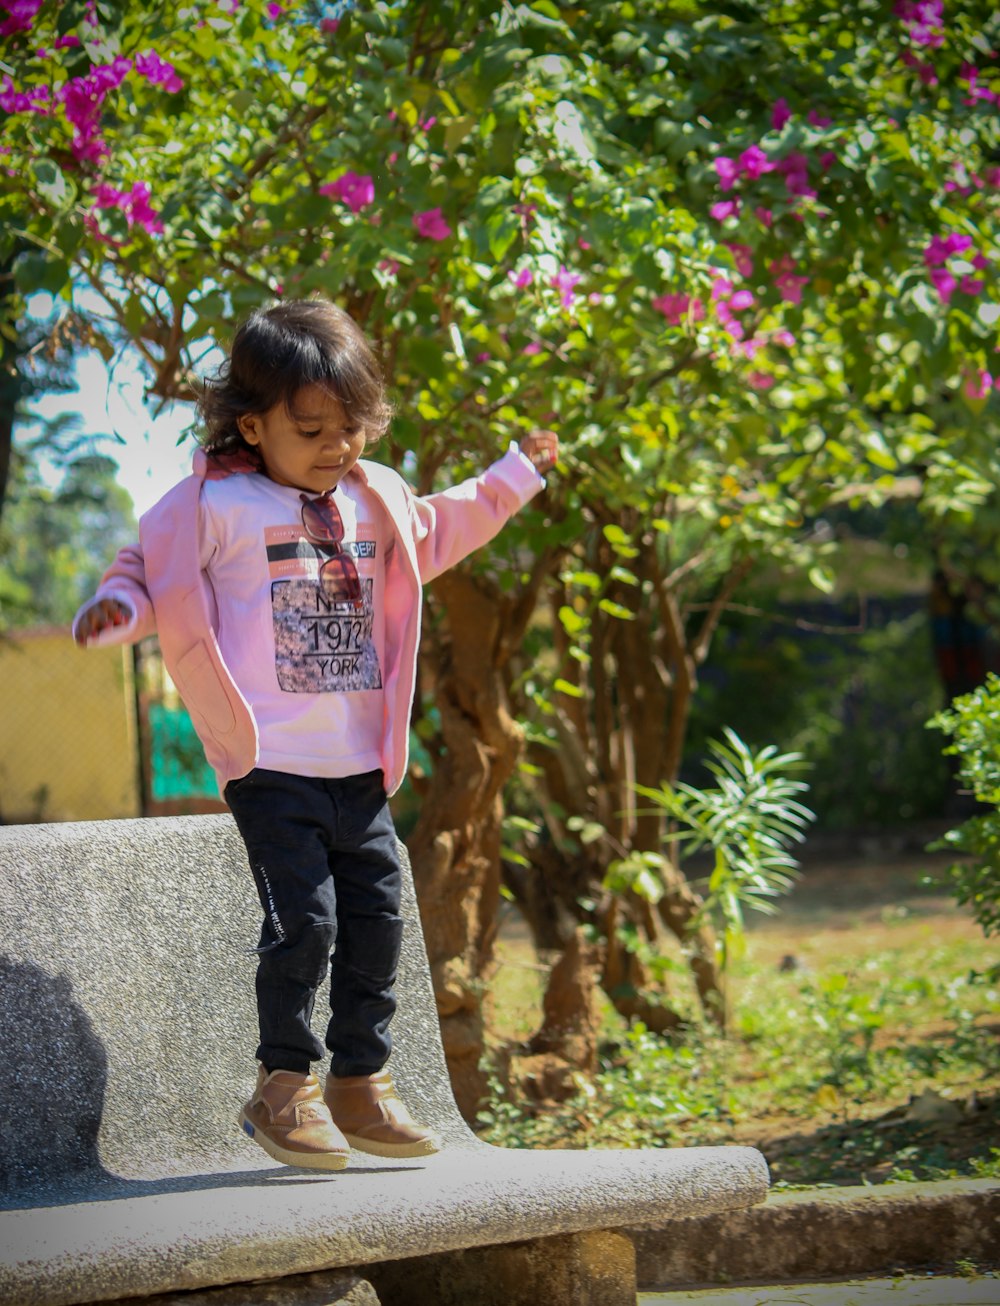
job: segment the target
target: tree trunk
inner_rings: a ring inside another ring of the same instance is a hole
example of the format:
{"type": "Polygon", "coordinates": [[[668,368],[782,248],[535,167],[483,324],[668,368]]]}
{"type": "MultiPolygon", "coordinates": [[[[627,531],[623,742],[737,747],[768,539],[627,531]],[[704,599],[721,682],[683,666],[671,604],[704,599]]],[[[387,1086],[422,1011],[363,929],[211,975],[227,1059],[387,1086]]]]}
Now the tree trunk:
{"type": "Polygon", "coordinates": [[[502,790],[518,762],[523,733],[509,712],[502,669],[507,657],[509,607],[495,588],[464,571],[450,571],[433,583],[430,594],[444,616],[424,634],[425,663],[440,716],[441,751],[423,794],[420,818],[408,841],[451,1082],[462,1114],[472,1123],[485,1091],[486,1077],[480,1067],[484,1046],[481,976],[492,955],[499,906],[502,790]]]}
{"type": "MultiPolygon", "coordinates": [[[[662,870],[663,896],[655,906],[632,892],[612,894],[602,884],[610,862],[630,852],[661,852],[665,815],[636,797],[635,783],[650,787],[676,782],[700,661],[704,658],[718,614],[714,605],[695,642],[689,637],[682,609],[651,543],[631,565],[642,587],[622,583],[608,592],[613,601],[635,612],[632,621],[592,611],[589,626],[591,656],[586,672],[567,653],[567,644],[556,611],[553,629],[561,676],[584,691],[581,697],[561,696],[553,705],[559,748],[534,747],[530,758],[544,774],[545,810],[551,838],[533,851],[531,871],[507,868],[507,878],[540,948],[565,947],[579,921],[590,919],[603,935],[602,985],[619,1013],[661,1033],[679,1027],[680,1019],[651,984],[647,969],[620,937],[621,926],[632,926],[654,945],[665,928],[683,944],[701,1007],[710,1021],[725,1023],[725,996],[712,927],[700,918],[703,903],[678,866],[668,861],[662,870]],[[600,824],[609,837],[582,845],[570,856],[565,848],[575,840],[565,821],[573,815],[600,824]]],[[[608,573],[614,560],[600,541],[595,556],[586,560],[599,573],[608,573]]],[[[553,600],[556,608],[569,600],[564,593],[553,600]]],[[[728,594],[731,583],[727,576],[720,592],[728,594]]]]}

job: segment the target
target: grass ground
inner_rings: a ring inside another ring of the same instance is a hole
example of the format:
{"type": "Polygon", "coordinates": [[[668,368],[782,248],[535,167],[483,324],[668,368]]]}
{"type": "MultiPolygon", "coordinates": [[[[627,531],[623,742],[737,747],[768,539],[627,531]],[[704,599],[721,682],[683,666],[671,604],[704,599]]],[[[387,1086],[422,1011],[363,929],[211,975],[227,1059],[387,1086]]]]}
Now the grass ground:
{"type": "MultiPolygon", "coordinates": [[[[732,1141],[761,1147],[777,1186],[836,1185],[1000,1173],[1000,1009],[997,988],[976,977],[998,961],[998,949],[941,887],[926,882],[944,871],[946,860],[920,852],[832,861],[807,857],[801,879],[777,917],[750,920],[745,956],[734,965],[730,991],[734,1020],[728,1039],[697,1026],[683,1042],[663,1041],[606,1013],[600,1072],[571,1101],[531,1107],[514,1099],[497,1099],[484,1135],[498,1142],[536,1146],[675,1146],[732,1141]]],[[[523,928],[512,915],[500,935],[497,972],[491,985],[491,1020],[497,1040],[523,1040],[537,1028],[547,959],[536,957],[523,928]]],[[[680,957],[670,963],[680,1003],[691,1003],[680,957]]]]}

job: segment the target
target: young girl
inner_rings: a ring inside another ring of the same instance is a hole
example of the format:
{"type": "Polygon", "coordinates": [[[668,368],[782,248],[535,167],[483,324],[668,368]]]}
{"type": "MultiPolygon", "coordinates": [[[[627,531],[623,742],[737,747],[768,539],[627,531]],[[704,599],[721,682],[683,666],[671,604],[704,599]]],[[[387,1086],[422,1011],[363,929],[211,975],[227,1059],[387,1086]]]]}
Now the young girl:
{"type": "Polygon", "coordinates": [[[325,1170],[343,1169],[351,1146],[383,1157],[422,1156],[438,1150],[434,1136],[408,1113],[386,1071],[402,925],[396,839],[387,801],[404,777],[420,625],[421,586],[488,541],[540,487],[558,452],[552,432],[529,434],[478,478],[425,498],[416,498],[394,470],[360,459],[366,446],[386,432],[390,416],[378,364],[356,323],[327,301],[286,301],[253,313],[236,333],[230,358],[201,396],[206,435],[190,476],[167,493],[140,521],[139,544],[123,549],[73,623],[78,644],[134,641],[158,632],[164,662],[188,709],[243,839],[264,915],[256,983],[260,1031],[258,1084],[240,1113],[243,1130],[279,1162],[325,1170]],[[332,1058],[324,1092],[311,1066],[325,1054],[309,1023],[316,995],[329,967],[331,1014],[324,1043],[332,1058]]]}

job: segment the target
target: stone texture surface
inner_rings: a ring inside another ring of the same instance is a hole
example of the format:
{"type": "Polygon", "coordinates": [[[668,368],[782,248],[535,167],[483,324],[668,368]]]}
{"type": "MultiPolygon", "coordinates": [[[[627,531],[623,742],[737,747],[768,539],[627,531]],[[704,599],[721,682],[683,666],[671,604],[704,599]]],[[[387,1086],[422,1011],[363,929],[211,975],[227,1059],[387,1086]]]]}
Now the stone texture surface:
{"type": "Polygon", "coordinates": [[[628,1230],[636,1245],[638,1282],[644,1290],[680,1285],[751,1281],[772,1282],[829,1276],[841,1278],[915,1268],[930,1264],[1000,1257],[1000,1183],[993,1180],[960,1180],[939,1182],[772,1193],[765,1206],[665,1224],[660,1227],[628,1230]]]}
{"type": "Polygon", "coordinates": [[[405,929],[392,1069],[405,1096],[447,1144],[439,1157],[394,1163],[355,1154],[348,1169],[330,1176],[279,1167],[237,1131],[236,1111],[253,1083],[256,1030],[252,984],[258,912],[241,843],[229,816],[0,828],[0,1047],[0,1274],[0,1304],[60,1306],[213,1287],[481,1246],[710,1213],[762,1201],[768,1174],[761,1154],[750,1148],[535,1153],[491,1148],[476,1139],[457,1112],[449,1086],[412,884],[406,876],[405,929]]]}
{"type": "MultiPolygon", "coordinates": [[[[248,1282],[231,1287],[192,1292],[174,1293],[143,1298],[141,1306],[382,1306],[374,1287],[369,1281],[349,1272],[330,1271],[304,1275],[295,1275],[279,1280],[248,1282]]],[[[136,1297],[115,1299],[104,1306],[139,1306],[136,1297]]]]}
{"type": "Polygon", "coordinates": [[[615,1233],[598,1231],[474,1249],[366,1267],[367,1273],[385,1306],[541,1306],[545,1303],[573,1303],[577,1306],[636,1306],[635,1251],[630,1239],[615,1233]]]}
{"type": "Polygon", "coordinates": [[[651,1151],[535,1152],[484,1148],[480,1152],[453,1147],[421,1162],[398,1162],[322,1175],[279,1167],[154,1181],[128,1181],[112,1192],[96,1190],[78,1204],[12,1209],[0,1216],[0,1302],[28,1306],[57,1306],[241,1282],[337,1266],[361,1268],[372,1262],[631,1224],[652,1224],[672,1212],[679,1216],[743,1205],[764,1196],[763,1160],[753,1150],[732,1148],[651,1151]]]}
{"type": "MultiPolygon", "coordinates": [[[[44,1179],[47,1174],[98,1173],[101,1168],[137,1177],[243,1162],[248,1149],[233,1123],[257,1076],[253,1056],[258,1040],[253,990],[260,913],[244,853],[231,818],[223,815],[0,828],[0,1047],[0,1102],[32,1101],[31,1115],[0,1113],[0,1191],[44,1179]]],[[[448,1087],[426,957],[410,879],[407,875],[404,938],[392,1071],[412,1106],[457,1145],[476,1141],[456,1112],[448,1087]]],[[[321,1003],[317,1002],[316,1028],[326,1025],[321,1003]]]]}

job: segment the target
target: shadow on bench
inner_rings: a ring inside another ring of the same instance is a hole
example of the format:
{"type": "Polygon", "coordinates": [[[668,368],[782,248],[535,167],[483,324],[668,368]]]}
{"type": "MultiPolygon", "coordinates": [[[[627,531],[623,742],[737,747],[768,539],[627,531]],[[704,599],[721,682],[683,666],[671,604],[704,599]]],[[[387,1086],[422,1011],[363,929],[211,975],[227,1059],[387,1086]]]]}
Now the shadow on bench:
{"type": "Polygon", "coordinates": [[[563,1302],[635,1304],[635,1261],[631,1241],[617,1230],[741,1208],[765,1198],[768,1172],[758,1151],[742,1147],[534,1152],[490,1147],[476,1138],[457,1111],[450,1089],[408,863],[403,904],[406,919],[392,1070],[404,1096],[445,1141],[438,1157],[390,1162],[357,1154],[339,1175],[308,1172],[276,1165],[240,1134],[235,1119],[255,1077],[254,954],[258,910],[241,842],[228,815],[0,829],[0,1043],[0,1302],[18,1306],[62,1306],[135,1297],[219,1306],[277,1301],[372,1306],[563,1302]]]}

